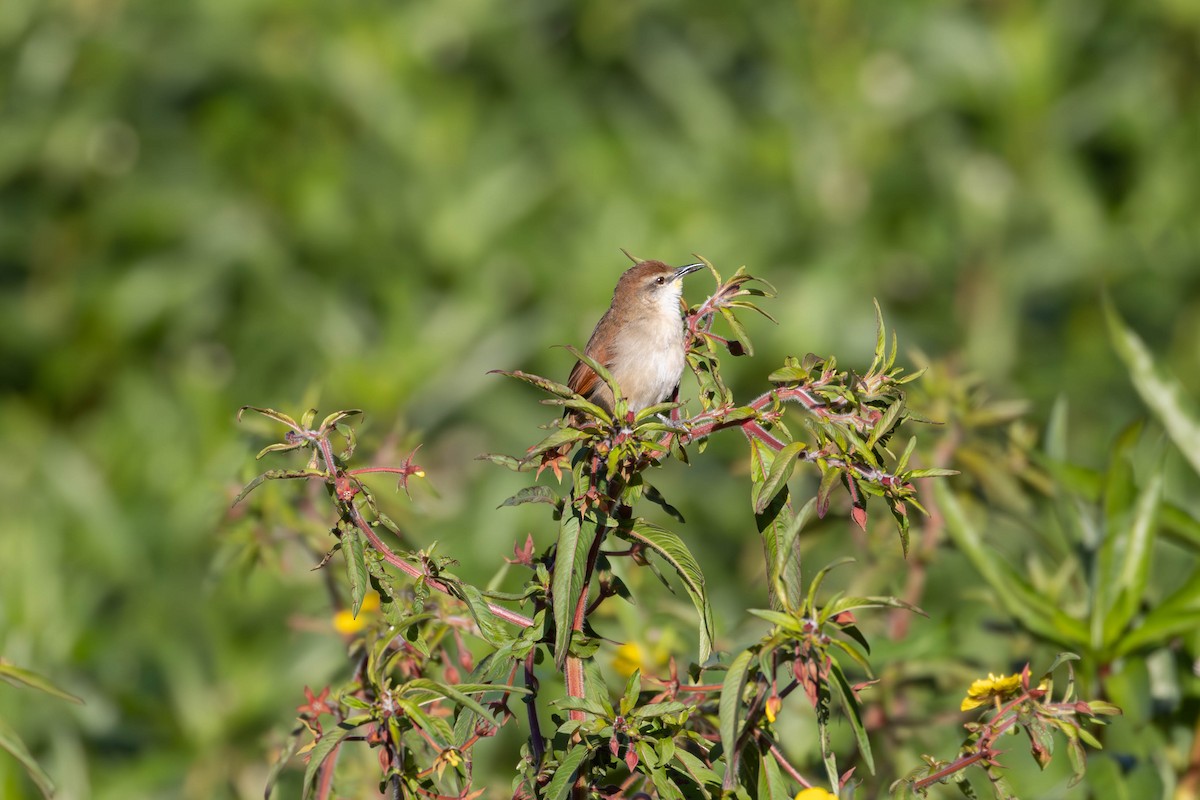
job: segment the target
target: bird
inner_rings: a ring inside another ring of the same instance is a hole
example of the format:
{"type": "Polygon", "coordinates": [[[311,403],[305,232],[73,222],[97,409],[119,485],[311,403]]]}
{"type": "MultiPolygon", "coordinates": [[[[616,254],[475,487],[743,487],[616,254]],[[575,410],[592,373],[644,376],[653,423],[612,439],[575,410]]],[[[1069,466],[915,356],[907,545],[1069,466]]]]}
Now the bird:
{"type": "MultiPolygon", "coordinates": [[[[674,397],[685,366],[686,347],[681,312],[682,278],[704,266],[701,262],[674,268],[658,260],[642,260],[624,272],[617,282],[610,305],[596,325],[583,353],[608,369],[626,401],[629,411],[635,413],[674,397]]],[[[610,414],[614,411],[613,391],[584,361],[576,361],[568,379],[568,387],[610,414]]]]}

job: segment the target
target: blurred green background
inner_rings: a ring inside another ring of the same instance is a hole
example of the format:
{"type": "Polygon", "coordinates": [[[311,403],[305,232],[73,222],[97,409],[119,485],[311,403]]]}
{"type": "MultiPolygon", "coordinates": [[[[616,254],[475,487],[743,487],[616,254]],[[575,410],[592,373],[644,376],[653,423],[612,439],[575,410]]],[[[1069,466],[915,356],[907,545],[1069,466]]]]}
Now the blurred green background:
{"type": "MultiPolygon", "coordinates": [[[[747,320],[759,354],[726,367],[743,394],[756,392],[782,356],[815,351],[862,368],[870,359],[877,297],[910,365],[917,350],[983,377],[993,396],[1029,399],[1037,423],[1060,395],[1070,403],[1072,455],[1097,467],[1120,426],[1144,414],[1104,335],[1099,299],[1106,286],[1128,321],[1195,396],[1200,392],[1200,6],[1193,0],[1060,0],[753,3],[381,2],[4,0],[0,6],[0,478],[0,656],[47,675],[88,700],[80,709],[0,685],[0,715],[17,729],[69,798],[260,797],[272,745],[291,724],[304,685],[328,682],[343,658],[312,563],[284,550],[274,569],[232,570],[231,533],[254,527],[227,511],[267,428],[234,423],[238,405],[366,409],[365,443],[393,461],[420,441],[429,481],[395,509],[416,540],[480,559],[462,572],[485,576],[527,531],[547,545],[554,528],[536,509],[493,511],[525,478],[473,460],[482,451],[521,452],[552,414],[529,388],[485,372],[519,367],[562,379],[572,359],[554,344],[583,344],[626,261],[617,248],[679,264],[701,253],[727,273],[742,264],[780,289],[765,306],[781,323],[747,320]]],[[[714,586],[724,648],[756,636],[740,610],[765,604],[752,575],[757,554],[742,449],[731,437],[691,468],[671,463],[657,481],[691,522],[681,528],[714,586]]],[[[1019,656],[981,630],[973,656],[999,673],[1019,656]]],[[[0,796],[23,797],[34,791],[11,759],[0,757],[0,796]]],[[[954,608],[958,589],[948,574],[928,602],[954,608]]],[[[873,546],[898,550],[881,508],[873,546]]],[[[269,486],[258,502],[285,507],[295,494],[269,486]]],[[[905,663],[904,644],[881,642],[881,660],[905,663]]],[[[846,522],[840,519],[829,557],[847,553],[846,522]]],[[[497,762],[496,796],[507,796],[506,762],[497,762]]],[[[701,300],[709,279],[696,276],[685,293],[701,300]]],[[[960,697],[951,691],[934,710],[952,713],[960,697]]],[[[941,655],[964,642],[925,641],[941,655]]]]}

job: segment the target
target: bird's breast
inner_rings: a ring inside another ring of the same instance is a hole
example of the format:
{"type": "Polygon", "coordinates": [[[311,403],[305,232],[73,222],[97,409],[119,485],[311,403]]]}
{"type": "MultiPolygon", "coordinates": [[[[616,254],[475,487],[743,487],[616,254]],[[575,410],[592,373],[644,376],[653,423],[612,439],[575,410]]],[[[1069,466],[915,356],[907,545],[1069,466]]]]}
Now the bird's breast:
{"type": "Polygon", "coordinates": [[[617,352],[610,370],[634,412],[667,400],[680,381],[685,362],[685,353],[682,323],[678,313],[669,315],[651,314],[627,323],[618,335],[617,352]]]}

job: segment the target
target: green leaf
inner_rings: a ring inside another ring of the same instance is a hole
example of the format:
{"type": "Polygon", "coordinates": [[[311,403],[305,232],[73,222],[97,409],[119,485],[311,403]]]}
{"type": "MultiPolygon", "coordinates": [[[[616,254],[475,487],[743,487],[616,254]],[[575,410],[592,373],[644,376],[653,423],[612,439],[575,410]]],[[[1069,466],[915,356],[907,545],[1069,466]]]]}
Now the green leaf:
{"type": "Polygon", "coordinates": [[[588,754],[587,748],[582,745],[576,745],[567,751],[559,763],[543,795],[543,800],[564,800],[570,790],[577,772],[583,760],[588,754]]]}
{"type": "Polygon", "coordinates": [[[348,527],[343,530],[341,539],[342,551],[345,560],[351,592],[351,616],[357,619],[369,582],[364,555],[364,546],[362,534],[354,527],[348,527]]]}
{"type": "MultiPolygon", "coordinates": [[[[527,459],[518,459],[505,454],[484,453],[476,457],[476,460],[487,461],[507,468],[517,472],[529,471],[535,468],[533,462],[527,459]]],[[[248,491],[252,487],[247,487],[248,491]]]]}
{"type": "Polygon", "coordinates": [[[830,673],[833,679],[833,683],[838,687],[838,693],[856,739],[859,751],[871,774],[875,775],[875,770],[872,752],[869,739],[862,718],[859,703],[849,682],[844,673],[840,664],[836,661],[831,661],[830,673]]]}
{"type": "Polygon", "coordinates": [[[1013,568],[1002,561],[994,549],[985,545],[980,532],[969,519],[956,494],[945,482],[934,483],[935,499],[946,521],[946,529],[950,537],[996,594],[1004,609],[1029,630],[1045,638],[1070,648],[1087,648],[1090,640],[1086,625],[1062,612],[1052,601],[1044,597],[1018,575],[1013,568]]]}
{"type": "Polygon", "coordinates": [[[588,533],[582,533],[582,520],[573,509],[565,512],[561,517],[552,582],[553,610],[556,631],[554,652],[556,664],[559,670],[563,669],[568,653],[574,618],[583,588],[588,554],[596,536],[595,529],[589,527],[588,533]]]}
{"type": "Polygon", "coordinates": [[[935,477],[948,477],[961,474],[958,470],[943,468],[925,468],[913,470],[905,474],[905,479],[915,479],[935,477]]]}
{"type": "Polygon", "coordinates": [[[16,666],[0,659],[0,678],[14,685],[29,687],[66,701],[78,704],[85,703],[82,699],[56,686],[48,680],[36,673],[16,666]]]}
{"type": "Polygon", "coordinates": [[[1116,655],[1125,655],[1148,647],[1161,646],[1171,637],[1200,628],[1200,568],[1194,568],[1184,585],[1147,612],[1136,627],[1118,641],[1116,655]]]}
{"type": "Polygon", "coordinates": [[[584,430],[568,427],[564,427],[556,430],[532,447],[531,447],[521,460],[528,463],[545,452],[582,439],[588,438],[591,434],[584,430]]]}
{"type": "Polygon", "coordinates": [[[849,556],[844,556],[832,562],[819,570],[814,577],[809,586],[803,611],[806,615],[815,615],[817,611],[816,600],[816,595],[825,578],[829,572],[838,567],[846,564],[853,563],[857,560],[849,556]]]}
{"type": "Polygon", "coordinates": [[[891,596],[856,596],[852,597],[839,597],[822,608],[818,619],[822,624],[827,620],[847,611],[851,611],[861,608],[901,608],[928,617],[926,613],[918,607],[907,602],[891,596]]]}
{"type": "Polygon", "coordinates": [[[809,375],[809,371],[797,366],[785,366],[775,370],[769,374],[768,379],[770,382],[783,384],[794,383],[799,383],[808,379],[809,375]]]}
{"type": "Polygon", "coordinates": [[[696,609],[699,619],[699,663],[704,663],[711,656],[713,632],[712,611],[707,597],[704,578],[698,564],[683,541],[676,534],[638,518],[631,529],[619,529],[618,535],[641,543],[668,563],[677,573],[696,609]]]}
{"type": "Polygon", "coordinates": [[[522,489],[514,495],[503,501],[497,508],[504,507],[517,506],[528,503],[544,503],[556,506],[561,500],[556,492],[550,487],[543,485],[534,485],[522,489]]]}
{"type": "Polygon", "coordinates": [[[877,298],[873,298],[877,327],[877,331],[876,344],[872,361],[867,371],[868,374],[874,374],[877,368],[883,367],[884,361],[886,357],[886,330],[883,319],[881,308],[877,298]]]}
{"type": "Polygon", "coordinates": [[[842,470],[836,467],[824,467],[816,498],[816,513],[819,518],[824,518],[828,509],[830,496],[835,485],[842,474],[842,470]]]}
{"type": "Polygon", "coordinates": [[[1200,416],[1192,403],[1185,399],[1184,389],[1177,379],[1166,374],[1156,363],[1140,337],[1126,326],[1110,300],[1105,299],[1105,311],[1110,339],[1128,371],[1134,388],[1165,429],[1168,435],[1196,472],[1200,475],[1200,416]]]}
{"type": "Polygon", "coordinates": [[[866,443],[866,449],[872,449],[878,444],[879,440],[890,433],[905,410],[905,402],[903,396],[893,402],[886,410],[881,418],[873,427],[866,443]]]}
{"type": "Polygon", "coordinates": [[[518,370],[511,371],[501,370],[490,370],[487,374],[499,374],[514,378],[534,386],[558,397],[566,399],[579,397],[567,385],[556,382],[543,377],[518,370]]]}
{"type": "Polygon", "coordinates": [[[773,610],[759,609],[747,609],[749,613],[762,619],[776,626],[795,633],[800,633],[804,630],[801,622],[791,615],[773,610]]]}
{"type": "MultiPolygon", "coordinates": [[[[476,700],[463,692],[458,688],[428,679],[419,678],[409,681],[405,686],[405,690],[426,690],[441,695],[462,707],[470,710],[494,725],[499,725],[489,711],[476,700]]],[[[448,742],[450,737],[446,736],[448,742]]]]}
{"type": "Polygon", "coordinates": [[[635,706],[638,697],[640,693],[641,683],[640,669],[635,668],[628,678],[624,694],[620,703],[620,715],[628,715],[635,706]]]}
{"type": "Polygon", "coordinates": [[[643,481],[643,495],[645,499],[660,506],[667,514],[682,523],[686,521],[679,510],[669,503],[657,488],[643,481]]]}
{"type": "Polygon", "coordinates": [[[287,415],[270,408],[250,406],[246,405],[239,408],[237,415],[238,422],[240,422],[245,411],[250,410],[275,420],[298,432],[302,432],[302,428],[294,419],[287,415]]]}
{"type": "Polygon", "coordinates": [[[350,409],[333,412],[324,419],[319,427],[320,430],[329,430],[348,417],[360,415],[363,413],[361,409],[350,409]]]}
{"type": "Polygon", "coordinates": [[[690,777],[704,797],[711,797],[710,793],[705,789],[705,785],[719,786],[721,782],[720,776],[706,765],[695,755],[681,748],[677,748],[673,756],[678,765],[672,765],[673,768],[690,777]]]}
{"type": "MultiPolygon", "coordinates": [[[[768,591],[772,606],[791,612],[798,608],[802,591],[802,578],[799,552],[795,545],[798,531],[807,521],[806,513],[799,516],[794,514],[785,480],[779,484],[779,488],[763,511],[755,515],[756,526],[762,537],[771,579],[768,585],[768,591]]],[[[750,439],[751,475],[756,487],[762,485],[771,473],[777,453],[757,439],[750,439]]]]}
{"type": "Polygon", "coordinates": [[[739,754],[737,748],[737,744],[741,734],[740,716],[743,709],[742,696],[747,682],[748,670],[754,654],[753,650],[747,650],[740,653],[731,664],[724,679],[719,702],[719,727],[722,746],[725,754],[726,768],[724,787],[730,790],[737,782],[739,754]]]}
{"type": "Polygon", "coordinates": [[[54,784],[48,775],[35,760],[19,737],[4,721],[0,718],[0,749],[4,750],[16,759],[47,800],[53,797],[55,790],[54,784]]]}
{"type": "Polygon", "coordinates": [[[754,355],[753,345],[747,333],[741,323],[731,309],[722,306],[719,310],[732,332],[734,338],[742,345],[745,355],[752,356],[754,355]]]}
{"type": "Polygon", "coordinates": [[[772,583],[778,586],[777,591],[782,597],[787,598],[787,605],[791,606],[790,610],[795,610],[795,601],[800,595],[801,566],[799,552],[796,544],[799,533],[815,515],[816,498],[810,498],[793,517],[778,540],[777,548],[772,565],[772,583]],[[796,582],[795,586],[790,585],[792,581],[796,582]]]}
{"type": "Polygon", "coordinates": [[[759,800],[788,800],[791,796],[779,766],[771,752],[769,751],[762,753],[760,759],[757,796],[759,800]]]}
{"type": "MultiPolygon", "coordinates": [[[[1115,647],[1123,636],[1129,623],[1134,619],[1145,593],[1150,572],[1153,545],[1157,529],[1157,515],[1163,488],[1162,469],[1158,468],[1136,500],[1132,519],[1121,535],[1122,549],[1120,564],[1114,582],[1114,599],[1103,622],[1103,643],[1106,650],[1115,647]]],[[[1109,540],[1115,538],[1114,532],[1109,532],[1109,540]]]]}
{"type": "Polygon", "coordinates": [[[634,708],[629,715],[633,718],[640,719],[648,719],[671,715],[677,715],[693,709],[693,707],[678,701],[664,701],[666,702],[653,703],[634,708]]]}
{"type": "Polygon", "coordinates": [[[487,606],[487,602],[482,593],[476,586],[463,582],[456,582],[451,585],[456,596],[463,600],[467,605],[470,613],[478,628],[483,639],[493,646],[500,646],[511,639],[508,630],[490,611],[487,606]]]}
{"type": "Polygon", "coordinates": [[[779,492],[781,486],[786,484],[794,469],[796,460],[806,447],[805,442],[794,442],[785,446],[776,453],[770,467],[770,471],[762,482],[755,485],[754,514],[762,514],[770,503],[779,492]]]}
{"type": "Polygon", "coordinates": [[[314,786],[314,782],[323,764],[333,753],[337,747],[344,739],[355,731],[360,726],[343,723],[334,728],[326,728],[314,747],[309,753],[309,760],[306,769],[303,782],[304,788],[303,797],[307,800],[311,795],[314,786]]]}

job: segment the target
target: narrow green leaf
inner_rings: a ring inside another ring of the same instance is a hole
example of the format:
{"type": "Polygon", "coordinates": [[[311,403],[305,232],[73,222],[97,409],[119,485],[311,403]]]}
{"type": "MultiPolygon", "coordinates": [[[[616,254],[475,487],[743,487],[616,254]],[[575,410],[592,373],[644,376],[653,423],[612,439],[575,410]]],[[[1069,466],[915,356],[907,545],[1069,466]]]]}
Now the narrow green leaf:
{"type": "Polygon", "coordinates": [[[799,620],[789,614],[771,610],[763,609],[747,609],[749,613],[762,619],[776,626],[795,633],[802,633],[803,627],[799,620]]]}
{"type": "Polygon", "coordinates": [[[361,409],[351,409],[333,412],[324,419],[319,427],[320,430],[329,430],[348,417],[360,415],[363,413],[361,409]]]}
{"type": "Polygon", "coordinates": [[[836,467],[824,467],[816,498],[816,510],[818,518],[824,518],[828,509],[830,496],[833,489],[842,473],[842,470],[836,467]]]}
{"type": "Polygon", "coordinates": [[[854,563],[856,559],[848,556],[844,556],[832,562],[819,570],[815,575],[809,586],[804,607],[804,613],[807,615],[815,615],[817,611],[816,600],[816,595],[825,578],[829,572],[838,567],[847,564],[854,563]]]}
{"type": "Polygon", "coordinates": [[[722,746],[725,754],[726,768],[724,783],[724,789],[732,789],[737,782],[739,754],[737,744],[741,733],[740,716],[743,709],[742,697],[748,677],[748,670],[754,653],[751,649],[740,653],[731,664],[723,682],[719,703],[719,727],[722,746]]]}
{"type": "Polygon", "coordinates": [[[580,766],[589,752],[584,745],[577,745],[568,750],[558,765],[543,795],[543,800],[563,800],[567,797],[580,766]]]}
{"type": "Polygon", "coordinates": [[[807,379],[809,375],[808,371],[798,366],[785,366],[775,370],[768,375],[768,380],[773,383],[787,384],[790,383],[798,383],[807,379]]]}
{"type": "Polygon", "coordinates": [[[1021,622],[1027,629],[1048,639],[1070,648],[1088,647],[1090,643],[1089,631],[1084,623],[1065,614],[1020,577],[1012,567],[1004,563],[994,550],[985,545],[980,532],[967,516],[957,496],[946,482],[936,482],[934,486],[935,497],[946,521],[946,530],[957,547],[961,550],[984,580],[994,591],[1005,610],[1021,622]]]}
{"type": "Polygon", "coordinates": [[[1171,637],[1200,628],[1200,568],[1194,568],[1184,585],[1147,612],[1136,627],[1118,641],[1116,655],[1123,655],[1135,652],[1143,648],[1163,645],[1171,637]]]}
{"type": "Polygon", "coordinates": [[[590,436],[587,431],[569,427],[564,427],[556,430],[528,450],[522,460],[526,462],[530,462],[545,452],[590,436]]]}
{"type": "Polygon", "coordinates": [[[469,611],[478,628],[483,639],[493,646],[499,646],[511,639],[508,630],[490,611],[487,606],[487,602],[482,593],[476,586],[465,582],[455,582],[452,587],[456,596],[466,603],[469,611]]]}
{"type": "Polygon", "coordinates": [[[29,687],[66,701],[78,704],[85,703],[81,698],[58,687],[42,676],[32,671],[18,667],[0,659],[0,678],[14,685],[29,687]]]}
{"type": "Polygon", "coordinates": [[[643,495],[645,499],[660,506],[666,513],[681,523],[686,521],[680,511],[669,503],[657,488],[648,483],[643,482],[644,491],[643,495]]]}
{"type": "Polygon", "coordinates": [[[487,374],[499,374],[511,377],[539,388],[549,393],[565,399],[578,397],[568,386],[543,377],[518,370],[511,371],[501,370],[492,370],[487,374]]]}
{"type": "Polygon", "coordinates": [[[239,408],[236,419],[240,422],[245,411],[250,410],[277,421],[298,432],[303,430],[299,424],[291,417],[281,412],[268,408],[245,405],[239,408]]]}
{"type": "Polygon", "coordinates": [[[873,427],[866,443],[867,449],[873,449],[883,437],[890,433],[905,410],[905,400],[901,396],[888,407],[881,418],[873,427]]]}
{"type": "Polygon", "coordinates": [[[1133,620],[1144,597],[1150,572],[1153,545],[1157,530],[1157,517],[1163,489],[1163,478],[1160,466],[1154,473],[1137,499],[1132,520],[1123,534],[1123,555],[1114,584],[1117,592],[1104,624],[1104,643],[1107,649],[1115,646],[1123,636],[1129,623],[1133,620]]]}
{"type": "Polygon", "coordinates": [[[915,479],[937,477],[948,477],[961,474],[958,470],[943,468],[925,468],[913,470],[905,474],[905,479],[915,479]]]}
{"type": "Polygon", "coordinates": [[[1047,456],[1051,459],[1058,462],[1067,462],[1067,443],[1068,403],[1065,395],[1060,394],[1053,404],[1043,438],[1043,447],[1047,456]]]}
{"type": "Polygon", "coordinates": [[[341,539],[343,557],[346,563],[348,579],[351,591],[351,610],[352,617],[357,618],[369,583],[367,569],[364,557],[364,548],[363,537],[356,527],[345,527],[341,539]]]}
{"type": "MultiPolygon", "coordinates": [[[[762,536],[766,559],[770,571],[774,573],[767,587],[772,607],[792,612],[798,608],[802,589],[802,579],[799,552],[795,545],[799,526],[805,523],[794,514],[786,481],[782,481],[774,496],[761,512],[755,515],[756,527],[762,536]]],[[[767,480],[776,457],[775,451],[757,439],[750,439],[751,473],[756,489],[767,480]]]]}
{"type": "MultiPolygon", "coordinates": [[[[508,455],[503,454],[485,453],[476,457],[476,460],[484,461],[488,461],[512,470],[518,472],[530,471],[536,466],[531,460],[523,459],[518,459],[508,455]]],[[[247,487],[247,491],[254,487],[247,487]]]]}
{"type": "Polygon", "coordinates": [[[694,707],[678,701],[667,701],[636,707],[631,710],[630,717],[638,719],[647,719],[680,714],[694,707]]]}
{"type": "Polygon", "coordinates": [[[311,796],[315,780],[322,766],[344,739],[355,731],[360,726],[343,723],[334,728],[326,728],[314,747],[309,753],[309,760],[306,769],[303,783],[304,789],[303,796],[306,800],[311,796]]]}
{"type": "Polygon", "coordinates": [[[1120,358],[1129,372],[1133,386],[1196,473],[1200,475],[1200,414],[1186,397],[1183,387],[1174,377],[1166,374],[1156,363],[1140,337],[1126,326],[1110,300],[1105,299],[1105,312],[1110,338],[1120,358]]]}
{"type": "Polygon", "coordinates": [[[556,630],[554,654],[559,671],[563,669],[567,657],[576,609],[582,592],[588,554],[597,533],[589,526],[588,533],[583,533],[580,516],[572,510],[565,510],[561,518],[552,581],[553,610],[556,630]]]}
{"type": "Polygon", "coordinates": [[[799,533],[815,515],[816,499],[811,497],[793,517],[784,530],[777,543],[777,552],[773,554],[772,573],[772,583],[778,586],[777,592],[787,600],[785,607],[790,611],[796,611],[796,601],[801,593],[801,568],[799,551],[796,544],[799,533]]]}
{"type": "Polygon", "coordinates": [[[557,505],[561,500],[558,495],[551,487],[543,485],[534,485],[522,489],[514,495],[503,501],[497,508],[517,506],[528,503],[543,503],[553,505],[557,505]]]}
{"type": "Polygon", "coordinates": [[[768,474],[761,484],[757,485],[757,493],[754,505],[754,514],[762,514],[770,503],[779,492],[782,485],[786,484],[794,469],[796,460],[806,447],[805,442],[794,442],[785,446],[776,453],[768,474]]]}
{"type": "Polygon", "coordinates": [[[831,673],[834,683],[838,688],[838,693],[843,707],[855,736],[859,751],[871,774],[875,775],[875,770],[872,752],[869,739],[862,718],[860,705],[847,678],[844,673],[840,664],[836,660],[831,662],[831,673]]]}
{"type": "Polygon", "coordinates": [[[753,302],[736,300],[738,301],[731,301],[726,304],[728,308],[740,308],[756,312],[772,322],[778,324],[778,320],[753,302]]]}
{"type": "Polygon", "coordinates": [[[721,782],[721,777],[695,755],[681,748],[677,748],[673,756],[680,766],[675,768],[695,780],[696,786],[705,797],[711,797],[710,793],[703,786],[710,785],[719,786],[721,782]]]}
{"type": "Polygon", "coordinates": [[[290,443],[277,443],[269,445],[261,449],[255,456],[255,460],[260,460],[269,453],[278,452],[286,452],[302,448],[307,446],[311,443],[305,440],[302,440],[290,443]]]}
{"type": "MultiPolygon", "coordinates": [[[[723,306],[719,309],[722,316],[731,329],[734,339],[740,343],[745,355],[752,356],[754,355],[753,345],[746,331],[732,310],[723,306]]],[[[737,351],[733,351],[735,355],[737,351]]]]}
{"type": "Polygon", "coordinates": [[[612,717],[611,709],[607,709],[597,701],[584,697],[579,698],[566,696],[550,702],[551,706],[558,709],[582,711],[600,718],[612,717]]]}
{"type": "Polygon", "coordinates": [[[44,797],[48,800],[54,796],[55,787],[49,776],[41,767],[29,752],[21,738],[0,718],[0,748],[8,753],[19,762],[29,777],[36,785],[44,797]]]}
{"type": "Polygon", "coordinates": [[[713,633],[712,611],[707,597],[704,578],[698,564],[683,541],[676,534],[638,518],[631,529],[620,529],[617,535],[640,542],[668,563],[677,573],[696,609],[699,619],[699,663],[705,663],[711,654],[713,633]]]}
{"type": "Polygon", "coordinates": [[[761,754],[759,767],[758,790],[757,794],[758,800],[790,800],[791,794],[788,789],[779,766],[771,752],[767,751],[761,754]]]}
{"type": "Polygon", "coordinates": [[[891,596],[853,596],[851,597],[839,597],[822,608],[819,617],[821,623],[842,613],[862,608],[901,608],[923,616],[929,617],[925,612],[915,605],[891,596]]]}
{"type": "MultiPolygon", "coordinates": [[[[494,725],[498,724],[490,712],[476,700],[455,687],[428,679],[419,678],[409,681],[405,686],[406,691],[423,689],[440,695],[462,707],[470,710],[494,725]]],[[[446,736],[448,742],[450,737],[446,736]]]]}

